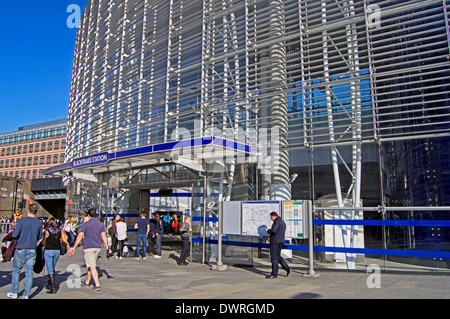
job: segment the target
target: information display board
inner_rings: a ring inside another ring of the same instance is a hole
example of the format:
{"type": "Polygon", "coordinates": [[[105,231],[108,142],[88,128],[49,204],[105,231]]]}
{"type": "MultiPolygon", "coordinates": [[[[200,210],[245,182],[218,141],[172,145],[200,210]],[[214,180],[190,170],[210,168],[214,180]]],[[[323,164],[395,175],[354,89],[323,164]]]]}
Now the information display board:
{"type": "Polygon", "coordinates": [[[303,206],[303,202],[299,201],[287,201],[282,203],[283,207],[283,218],[286,224],[286,238],[292,238],[305,239],[305,222],[303,206]]]}
{"type": "Polygon", "coordinates": [[[241,235],[241,201],[231,201],[229,202],[223,202],[223,234],[234,235],[241,235]]]}
{"type": "Polygon", "coordinates": [[[279,201],[252,201],[248,202],[242,202],[242,235],[247,236],[270,236],[265,230],[265,228],[271,228],[273,222],[270,217],[270,212],[277,212],[281,217],[281,210],[279,201]]]}

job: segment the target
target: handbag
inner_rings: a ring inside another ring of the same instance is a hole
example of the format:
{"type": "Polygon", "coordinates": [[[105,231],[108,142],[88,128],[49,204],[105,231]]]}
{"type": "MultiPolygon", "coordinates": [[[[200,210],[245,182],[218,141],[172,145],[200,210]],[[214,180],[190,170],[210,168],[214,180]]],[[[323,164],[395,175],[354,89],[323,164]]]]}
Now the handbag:
{"type": "Polygon", "coordinates": [[[11,231],[8,235],[3,238],[2,242],[5,242],[10,241],[10,244],[5,252],[4,256],[4,260],[8,262],[12,261],[13,256],[14,256],[15,249],[16,243],[17,245],[18,240],[13,238],[12,235],[13,231],[11,231]]]}
{"type": "Polygon", "coordinates": [[[42,272],[44,268],[45,262],[43,251],[42,242],[39,244],[36,249],[36,259],[33,268],[34,273],[38,274],[42,272]]]}
{"type": "Polygon", "coordinates": [[[60,256],[64,256],[68,251],[67,247],[65,243],[66,242],[61,241],[60,244],[60,256]]]}

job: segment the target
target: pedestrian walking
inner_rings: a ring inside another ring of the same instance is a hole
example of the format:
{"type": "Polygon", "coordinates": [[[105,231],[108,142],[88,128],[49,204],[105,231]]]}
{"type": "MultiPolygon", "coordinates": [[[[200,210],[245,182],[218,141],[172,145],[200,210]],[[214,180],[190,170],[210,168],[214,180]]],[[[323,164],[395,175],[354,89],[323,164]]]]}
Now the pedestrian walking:
{"type": "Polygon", "coordinates": [[[119,248],[118,249],[116,259],[118,256],[121,260],[123,257],[123,249],[125,242],[127,238],[127,226],[125,222],[125,218],[122,216],[120,216],[118,221],[116,225],[117,235],[118,244],[119,248]]]}
{"type": "Polygon", "coordinates": [[[140,244],[142,241],[143,245],[143,249],[142,258],[146,260],[147,238],[148,234],[150,230],[150,223],[148,219],[146,217],[146,213],[141,213],[141,218],[137,220],[134,226],[135,229],[137,229],[137,238],[136,259],[139,259],[140,255],[140,244]]]}
{"type": "Polygon", "coordinates": [[[168,234],[169,232],[170,234],[170,220],[171,222],[170,214],[168,213],[163,216],[164,222],[164,233],[168,234]]]}
{"type": "Polygon", "coordinates": [[[265,229],[270,236],[270,254],[271,258],[272,270],[270,275],[265,277],[269,279],[273,278],[277,278],[278,274],[278,264],[281,264],[283,269],[287,271],[287,276],[289,276],[290,270],[289,266],[281,255],[281,251],[283,247],[285,239],[286,224],[276,212],[271,212],[270,217],[273,222],[271,229],[265,229]]]}
{"type": "Polygon", "coordinates": [[[22,298],[24,299],[28,299],[30,294],[33,283],[33,268],[36,258],[36,250],[38,241],[42,238],[42,224],[40,220],[36,218],[38,210],[37,204],[30,204],[27,213],[27,217],[21,218],[17,221],[16,227],[12,234],[13,238],[17,238],[17,243],[15,250],[12,266],[12,292],[7,293],[7,297],[14,299],[18,298],[19,286],[19,276],[22,269],[25,265],[25,273],[26,277],[25,284],[25,289],[22,298]]]}
{"type": "Polygon", "coordinates": [[[186,259],[189,255],[190,247],[190,238],[192,230],[190,223],[191,223],[191,218],[190,216],[186,216],[184,222],[184,223],[180,229],[182,241],[182,249],[178,263],[178,265],[187,265],[186,259]]]}
{"type": "Polygon", "coordinates": [[[85,221],[82,225],[73,247],[69,251],[69,255],[73,255],[78,245],[84,237],[84,258],[86,266],[89,268],[86,280],[81,282],[81,286],[88,287],[92,278],[94,282],[94,290],[101,291],[101,287],[97,270],[97,260],[102,247],[102,241],[108,254],[112,254],[111,250],[108,246],[108,242],[104,225],[96,219],[96,209],[90,209],[86,214],[87,221],[85,221]]]}
{"type": "Polygon", "coordinates": [[[56,265],[60,256],[61,244],[66,245],[69,250],[70,246],[67,240],[66,233],[65,231],[61,231],[59,227],[59,222],[53,217],[47,222],[47,226],[43,236],[42,245],[44,248],[44,255],[45,265],[47,269],[48,277],[46,288],[50,294],[56,294],[56,288],[55,271],[56,265]]]}
{"type": "Polygon", "coordinates": [[[117,226],[116,226],[120,218],[120,216],[119,214],[115,214],[114,218],[108,231],[111,237],[111,245],[112,253],[116,255],[117,256],[118,236],[117,230],[117,226]]]}
{"type": "Polygon", "coordinates": [[[154,213],[151,214],[150,224],[150,228],[148,236],[149,245],[150,251],[150,255],[156,254],[155,253],[156,235],[156,224],[157,224],[154,213]]]}
{"type": "Polygon", "coordinates": [[[154,254],[154,258],[161,258],[162,246],[162,239],[164,231],[163,220],[162,218],[161,220],[159,213],[156,213],[155,218],[156,216],[156,228],[155,233],[156,237],[157,251],[155,255],[154,254]]]}
{"type": "Polygon", "coordinates": [[[76,237],[77,219],[75,216],[69,216],[64,225],[64,230],[68,238],[68,241],[70,246],[73,245],[74,242],[76,237]]]}

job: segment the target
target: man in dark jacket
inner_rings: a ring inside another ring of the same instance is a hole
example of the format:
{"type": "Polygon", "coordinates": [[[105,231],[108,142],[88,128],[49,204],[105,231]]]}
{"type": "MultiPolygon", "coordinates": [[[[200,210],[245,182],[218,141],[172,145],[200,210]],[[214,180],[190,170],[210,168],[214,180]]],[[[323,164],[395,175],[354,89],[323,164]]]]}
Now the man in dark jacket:
{"type": "Polygon", "coordinates": [[[155,231],[157,247],[157,251],[155,255],[154,254],[154,258],[161,258],[162,242],[163,233],[164,233],[163,219],[161,218],[159,213],[156,213],[156,227],[155,231]]]}
{"type": "Polygon", "coordinates": [[[182,241],[182,250],[178,263],[179,266],[183,265],[187,265],[186,258],[188,257],[190,248],[190,238],[192,230],[190,223],[191,223],[191,218],[188,214],[185,218],[183,226],[180,229],[182,241]]]}
{"type": "Polygon", "coordinates": [[[266,232],[270,234],[270,251],[272,267],[272,273],[265,278],[277,278],[278,274],[278,264],[279,262],[284,270],[286,270],[288,276],[290,272],[290,268],[284,259],[281,255],[281,251],[283,247],[285,239],[286,226],[285,222],[280,218],[276,212],[271,212],[270,217],[273,222],[271,229],[266,228],[266,232]]]}

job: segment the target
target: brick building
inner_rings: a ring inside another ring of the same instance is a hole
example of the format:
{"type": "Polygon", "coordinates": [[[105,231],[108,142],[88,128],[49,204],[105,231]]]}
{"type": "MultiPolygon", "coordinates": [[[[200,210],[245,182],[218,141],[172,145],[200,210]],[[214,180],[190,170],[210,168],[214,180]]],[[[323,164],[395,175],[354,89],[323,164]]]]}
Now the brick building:
{"type": "Polygon", "coordinates": [[[42,174],[43,169],[59,164],[64,162],[64,158],[66,139],[66,131],[67,119],[52,121],[21,127],[15,132],[0,134],[0,176],[5,176],[26,179],[46,178],[42,174]]]}

